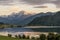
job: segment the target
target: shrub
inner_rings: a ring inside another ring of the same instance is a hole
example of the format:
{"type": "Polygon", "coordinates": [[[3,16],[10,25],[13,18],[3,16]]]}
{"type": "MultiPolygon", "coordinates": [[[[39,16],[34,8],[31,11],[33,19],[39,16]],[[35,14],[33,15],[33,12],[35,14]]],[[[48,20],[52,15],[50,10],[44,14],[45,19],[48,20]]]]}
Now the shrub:
{"type": "Polygon", "coordinates": [[[27,37],[23,34],[22,37],[24,39],[27,37]]]}
{"type": "Polygon", "coordinates": [[[40,36],[40,40],[46,40],[46,35],[45,34],[41,34],[40,36]]]}
{"type": "Polygon", "coordinates": [[[56,38],[55,40],[60,40],[60,34],[58,34],[57,33],[56,38]]]}
{"type": "Polygon", "coordinates": [[[47,40],[55,40],[55,34],[53,33],[49,33],[47,37],[47,40]]]}
{"type": "Polygon", "coordinates": [[[8,37],[12,37],[12,35],[10,34],[8,34],[8,37]]]}
{"type": "Polygon", "coordinates": [[[15,34],[15,38],[18,38],[17,34],[16,36],[15,34]]]}
{"type": "Polygon", "coordinates": [[[31,39],[35,39],[35,37],[31,37],[31,39]]]}
{"type": "Polygon", "coordinates": [[[21,39],[22,38],[21,35],[17,35],[19,36],[17,37],[21,39]]]}
{"type": "Polygon", "coordinates": [[[29,36],[27,36],[26,39],[29,39],[29,36]]]}

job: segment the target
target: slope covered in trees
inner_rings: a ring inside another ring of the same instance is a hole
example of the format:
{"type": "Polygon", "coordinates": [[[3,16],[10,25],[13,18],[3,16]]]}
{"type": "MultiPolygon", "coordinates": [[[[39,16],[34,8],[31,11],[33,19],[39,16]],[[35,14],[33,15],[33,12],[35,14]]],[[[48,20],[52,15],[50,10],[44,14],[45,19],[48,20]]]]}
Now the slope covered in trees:
{"type": "Polygon", "coordinates": [[[32,26],[60,26],[60,11],[59,11],[57,12],[53,15],[49,15],[38,17],[37,17],[27,25],[32,26]]]}

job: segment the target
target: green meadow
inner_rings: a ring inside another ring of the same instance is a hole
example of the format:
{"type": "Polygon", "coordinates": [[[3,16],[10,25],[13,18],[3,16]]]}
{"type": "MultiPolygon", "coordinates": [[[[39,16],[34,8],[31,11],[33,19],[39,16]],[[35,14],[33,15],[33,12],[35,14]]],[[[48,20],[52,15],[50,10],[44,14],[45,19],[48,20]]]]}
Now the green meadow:
{"type": "Polygon", "coordinates": [[[4,36],[0,36],[0,40],[31,40],[29,39],[22,39],[10,37],[4,36]]]}

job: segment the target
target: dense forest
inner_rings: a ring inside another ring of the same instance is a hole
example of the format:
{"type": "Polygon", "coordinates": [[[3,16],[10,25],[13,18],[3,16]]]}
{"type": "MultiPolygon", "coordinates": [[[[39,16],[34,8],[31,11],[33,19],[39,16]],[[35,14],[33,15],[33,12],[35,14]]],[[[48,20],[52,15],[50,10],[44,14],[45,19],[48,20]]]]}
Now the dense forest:
{"type": "Polygon", "coordinates": [[[60,26],[60,11],[57,12],[56,11],[54,15],[49,15],[38,17],[37,17],[27,25],[30,26],[60,26]]]}

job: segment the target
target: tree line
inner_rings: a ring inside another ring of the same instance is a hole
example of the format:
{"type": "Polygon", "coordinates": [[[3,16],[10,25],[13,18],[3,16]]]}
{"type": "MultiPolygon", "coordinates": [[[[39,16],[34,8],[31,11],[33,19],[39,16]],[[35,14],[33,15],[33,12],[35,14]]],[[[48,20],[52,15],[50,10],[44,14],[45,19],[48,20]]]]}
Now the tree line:
{"type": "MultiPolygon", "coordinates": [[[[31,40],[33,39],[34,40],[60,40],[60,34],[58,32],[57,34],[53,33],[48,33],[48,35],[44,34],[40,34],[39,37],[40,38],[32,37],[31,36],[31,40]]],[[[24,33],[21,37],[21,35],[15,35],[15,38],[24,39],[30,39],[30,36],[25,36],[24,33]]],[[[12,37],[12,35],[10,34],[8,34],[8,37],[12,37]]]]}

